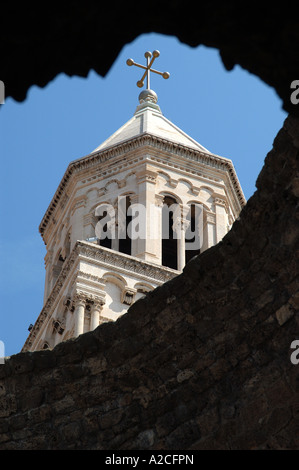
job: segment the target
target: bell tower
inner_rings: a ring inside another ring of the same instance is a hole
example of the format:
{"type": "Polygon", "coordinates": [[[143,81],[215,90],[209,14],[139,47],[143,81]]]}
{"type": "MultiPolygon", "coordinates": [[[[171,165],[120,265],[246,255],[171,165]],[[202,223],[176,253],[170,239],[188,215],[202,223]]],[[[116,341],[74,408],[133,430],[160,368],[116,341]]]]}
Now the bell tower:
{"type": "Polygon", "coordinates": [[[143,66],[128,58],[128,66],[135,65],[145,71],[137,86],[143,87],[145,78],[148,86],[139,94],[139,103],[132,118],[88,155],[70,163],[39,226],[39,230],[46,245],[44,305],[21,351],[52,348],[60,342],[77,336],[93,329],[103,322],[114,321],[126,312],[130,305],[160,285],[178,275],[189,260],[219,242],[227,232],[245,204],[245,199],[231,160],[213,154],[185,133],[162,114],[156,93],[150,89],[150,73],[160,74],[165,79],[169,78],[168,72],[160,72],[152,68],[154,61],[159,55],[158,51],[145,53],[147,65],[143,66]]]}

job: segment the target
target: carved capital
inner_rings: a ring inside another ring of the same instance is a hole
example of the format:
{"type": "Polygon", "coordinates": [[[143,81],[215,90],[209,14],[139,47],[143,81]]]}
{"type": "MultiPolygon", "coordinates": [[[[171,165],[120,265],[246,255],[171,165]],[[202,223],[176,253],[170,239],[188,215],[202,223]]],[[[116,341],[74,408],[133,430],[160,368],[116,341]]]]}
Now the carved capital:
{"type": "Polygon", "coordinates": [[[181,238],[180,237],[180,231],[181,231],[183,227],[182,226],[182,219],[180,214],[179,216],[175,217],[174,215],[173,219],[173,223],[172,227],[173,231],[177,233],[177,237],[181,238]]]}
{"type": "Polygon", "coordinates": [[[190,224],[190,220],[188,220],[184,218],[182,218],[181,223],[181,229],[185,231],[185,233],[188,228],[190,224]]]}
{"type": "Polygon", "coordinates": [[[75,308],[79,306],[86,306],[87,299],[86,294],[78,290],[74,296],[73,301],[75,308]]]}
{"type": "Polygon", "coordinates": [[[155,195],[155,204],[157,207],[161,207],[162,209],[164,202],[164,200],[165,196],[161,195],[155,195]]]}
{"type": "Polygon", "coordinates": [[[125,289],[122,293],[121,298],[121,302],[128,305],[132,305],[134,302],[136,291],[135,289],[125,288],[125,289]]]}
{"type": "Polygon", "coordinates": [[[105,303],[105,300],[99,297],[95,296],[93,296],[93,298],[91,308],[91,312],[96,311],[100,312],[102,310],[105,303]]]}

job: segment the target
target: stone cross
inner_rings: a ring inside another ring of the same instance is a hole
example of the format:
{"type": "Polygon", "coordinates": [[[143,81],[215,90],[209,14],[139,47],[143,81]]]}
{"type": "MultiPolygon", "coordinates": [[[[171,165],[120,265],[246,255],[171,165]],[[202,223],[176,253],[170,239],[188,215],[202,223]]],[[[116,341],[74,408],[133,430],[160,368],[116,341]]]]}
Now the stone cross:
{"type": "Polygon", "coordinates": [[[137,63],[132,59],[128,59],[126,62],[128,66],[130,66],[134,65],[141,68],[145,70],[145,71],[141,79],[136,83],[139,88],[143,87],[145,76],[147,80],[147,84],[146,89],[150,89],[150,72],[152,72],[156,73],[160,75],[165,79],[168,79],[171,75],[167,72],[161,72],[151,68],[155,59],[159,57],[160,53],[158,50],[154,50],[153,53],[152,53],[148,51],[144,54],[147,60],[147,65],[145,66],[142,65],[137,63]]]}

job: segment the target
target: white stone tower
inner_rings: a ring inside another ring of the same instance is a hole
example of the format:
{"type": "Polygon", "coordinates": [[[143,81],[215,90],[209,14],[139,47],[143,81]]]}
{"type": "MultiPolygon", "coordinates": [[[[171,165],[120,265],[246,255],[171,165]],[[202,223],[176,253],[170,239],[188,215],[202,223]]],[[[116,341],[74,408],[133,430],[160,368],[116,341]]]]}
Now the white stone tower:
{"type": "Polygon", "coordinates": [[[147,76],[147,88],[139,94],[139,104],[132,118],[90,154],[70,163],[42,220],[39,229],[47,248],[45,259],[46,271],[44,305],[21,351],[52,348],[60,342],[94,329],[101,323],[115,320],[126,312],[129,306],[147,293],[180,273],[189,259],[220,241],[227,232],[245,204],[245,199],[231,160],[212,154],[166,118],[157,103],[157,95],[149,87],[149,72],[156,72],[168,79],[169,74],[155,71],[151,67],[159,52],[155,50],[150,62],[151,53],[146,53],[147,67],[142,67],[129,58],[128,65],[136,65],[146,70],[143,77],[137,84],[143,87],[143,78],[147,76]],[[128,229],[134,218],[134,206],[141,204],[145,211],[140,229],[143,235],[133,239],[128,229]],[[193,250],[186,250],[186,231],[193,225],[200,233],[200,246],[193,250]],[[113,238],[100,239],[98,227],[103,215],[109,221],[104,228],[113,238]],[[192,209],[198,205],[202,208],[200,227],[198,228],[192,209]],[[163,222],[170,228],[169,237],[163,238],[163,222]],[[164,211],[174,204],[180,209],[177,213],[164,211]]]}

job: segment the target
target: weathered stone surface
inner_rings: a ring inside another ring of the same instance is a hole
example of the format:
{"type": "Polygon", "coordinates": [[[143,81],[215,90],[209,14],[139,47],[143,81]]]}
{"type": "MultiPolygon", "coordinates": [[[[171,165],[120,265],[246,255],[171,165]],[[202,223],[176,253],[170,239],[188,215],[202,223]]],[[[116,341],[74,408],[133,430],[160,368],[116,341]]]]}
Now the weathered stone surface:
{"type": "Polygon", "coordinates": [[[287,321],[293,316],[294,312],[290,305],[288,303],[287,305],[283,305],[276,313],[276,317],[278,321],[279,324],[282,325],[287,321]]]}

